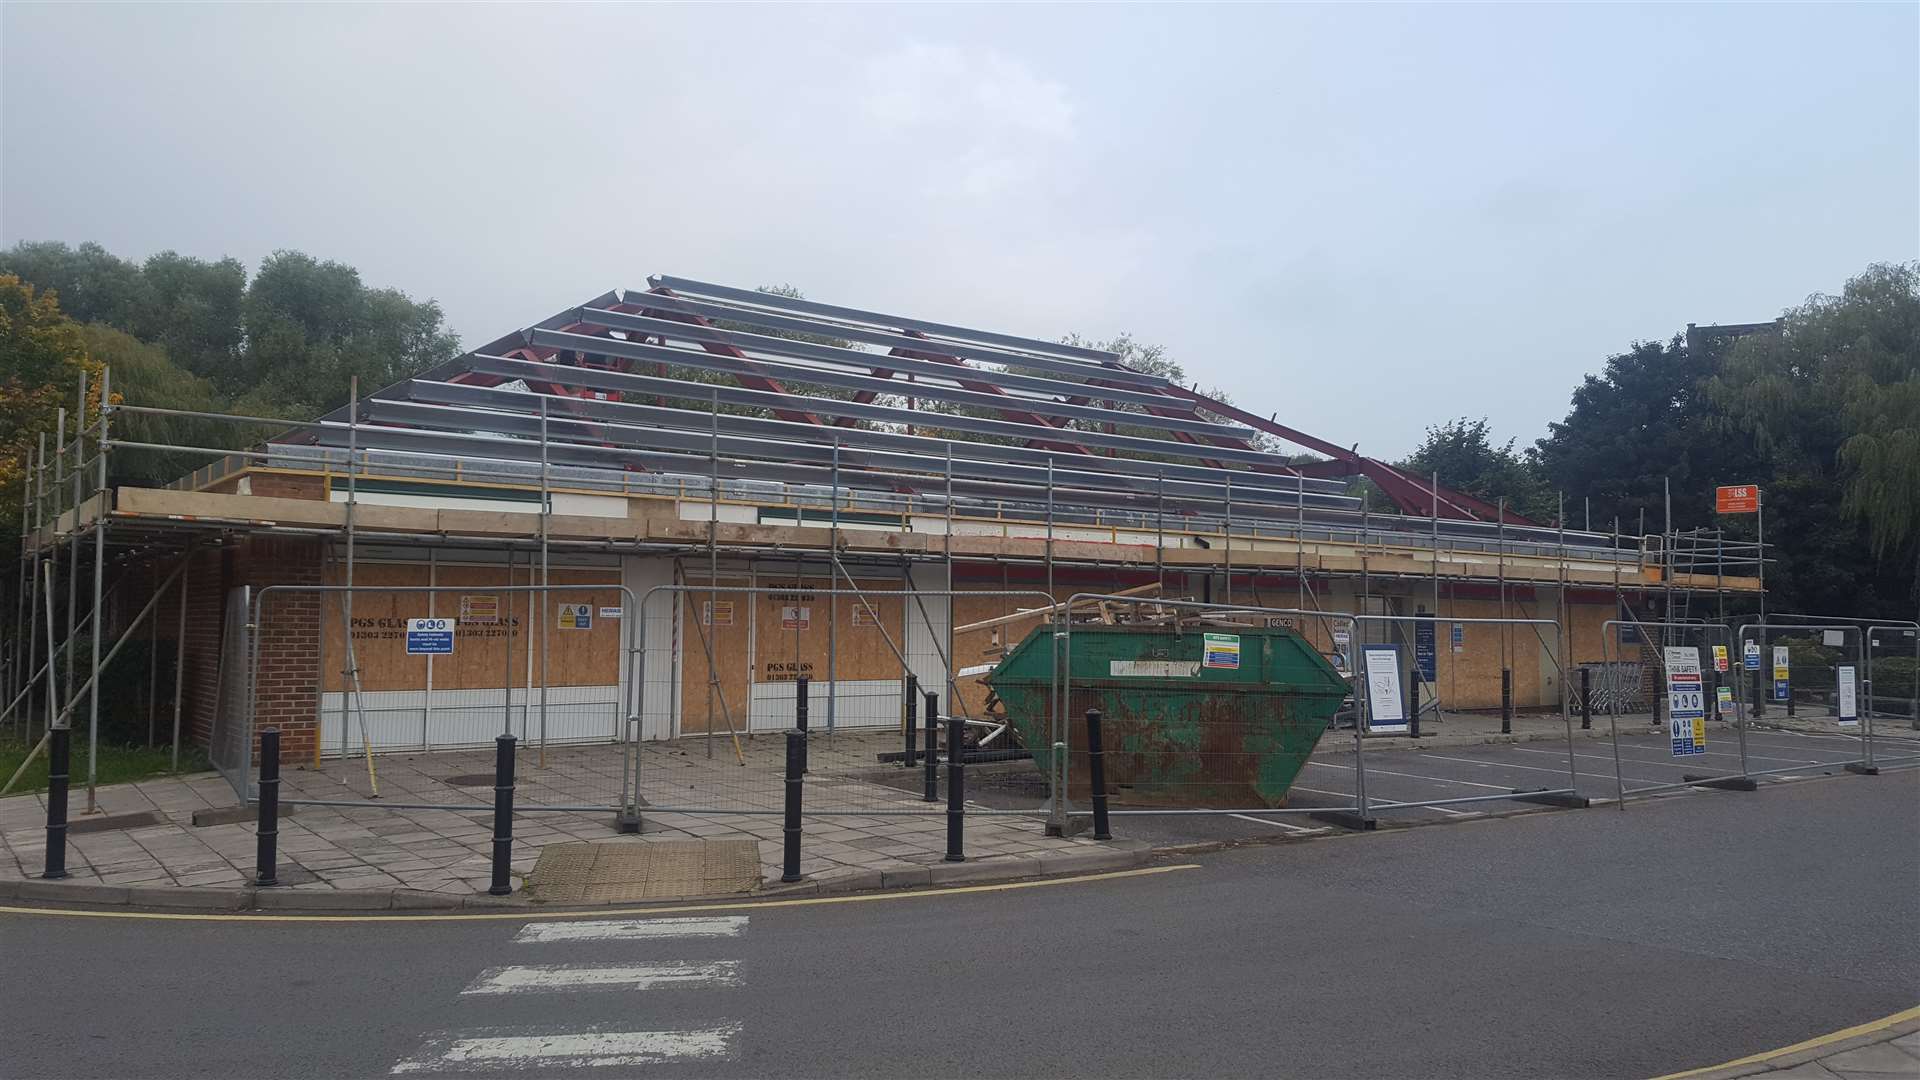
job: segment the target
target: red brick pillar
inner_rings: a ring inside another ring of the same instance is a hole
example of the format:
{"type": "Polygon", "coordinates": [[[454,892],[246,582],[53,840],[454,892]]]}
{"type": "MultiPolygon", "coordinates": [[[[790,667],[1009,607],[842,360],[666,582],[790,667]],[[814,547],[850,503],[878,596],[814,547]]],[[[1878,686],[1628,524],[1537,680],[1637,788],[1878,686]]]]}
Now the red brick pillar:
{"type": "MultiPolygon", "coordinates": [[[[317,748],[322,595],[313,591],[281,590],[269,593],[260,608],[260,623],[254,631],[259,653],[255,694],[255,741],[261,728],[279,727],[283,759],[292,762],[312,761],[317,748]]],[[[252,537],[238,556],[238,582],[260,589],[270,585],[321,585],[325,542],[319,538],[252,537]]],[[[246,657],[228,658],[231,663],[246,664],[246,657]]]]}

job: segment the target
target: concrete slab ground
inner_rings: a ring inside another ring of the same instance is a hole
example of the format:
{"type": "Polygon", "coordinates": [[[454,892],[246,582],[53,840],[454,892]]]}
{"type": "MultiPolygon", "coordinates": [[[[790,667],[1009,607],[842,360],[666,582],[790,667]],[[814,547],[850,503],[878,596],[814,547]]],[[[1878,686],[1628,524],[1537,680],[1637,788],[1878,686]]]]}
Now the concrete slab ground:
{"type": "MultiPolygon", "coordinates": [[[[1286,811],[1245,810],[1215,815],[1145,813],[1123,799],[1114,804],[1114,842],[1044,836],[1045,787],[1028,763],[970,768],[967,864],[944,864],[944,782],[934,802],[922,801],[924,770],[878,760],[898,748],[899,735],[862,732],[816,733],[810,742],[801,889],[839,890],[952,881],[955,874],[1016,876],[1132,865],[1150,848],[1313,838],[1342,831],[1311,814],[1354,805],[1355,770],[1351,732],[1329,732],[1297,781],[1286,811]]],[[[491,749],[376,756],[377,799],[363,758],[346,757],[285,766],[282,798],[297,811],[281,822],[280,859],[289,894],[405,893],[410,904],[459,904],[488,886],[491,838],[491,749]]],[[[758,848],[764,882],[779,878],[784,738],[764,735],[736,741],[725,736],[644,745],[637,753],[646,830],[638,837],[615,834],[612,814],[629,761],[618,746],[561,746],[520,748],[513,870],[527,874],[547,844],[572,842],[649,843],[710,838],[751,838],[758,848]]],[[[1567,727],[1556,717],[1520,717],[1509,737],[1480,717],[1428,726],[1422,740],[1368,738],[1364,749],[1369,802],[1380,827],[1442,823],[1542,809],[1512,796],[1518,790],[1569,786],[1567,727]]],[[[194,828],[194,816],[238,802],[227,780],[210,773],[99,789],[97,806],[106,813],[153,812],[161,824],[69,836],[71,881],[118,888],[244,888],[256,857],[252,818],[194,828]]],[[[1724,724],[1710,728],[1708,754],[1675,759],[1664,737],[1639,716],[1622,720],[1618,764],[1629,788],[1680,783],[1685,775],[1738,772],[1738,740],[1724,724]]],[[[1767,784],[1836,773],[1862,755],[1858,735],[1755,728],[1746,737],[1748,764],[1767,784]]],[[[44,800],[28,796],[0,800],[0,882],[35,879],[45,862],[44,800]]],[[[1614,748],[1608,723],[1598,719],[1591,730],[1574,729],[1571,784],[1580,795],[1600,802],[1616,797],[1614,748]]],[[[1882,739],[1877,757],[1893,769],[1916,758],[1906,744],[1882,739]]],[[[1682,785],[1646,798],[1728,794],[1682,785]]],[[[83,820],[84,794],[75,792],[74,820],[83,820]]]]}
{"type": "MultiPolygon", "coordinates": [[[[296,812],[280,822],[279,857],[287,894],[407,892],[420,901],[439,895],[452,905],[486,890],[490,881],[492,753],[490,749],[375,756],[378,797],[362,758],[283,766],[282,800],[296,812]]],[[[945,788],[935,803],[921,800],[920,772],[878,763],[877,754],[893,744],[869,734],[822,735],[814,740],[803,824],[802,882],[781,891],[843,890],[946,880],[962,865],[979,878],[1031,876],[1046,866],[1089,870],[1133,865],[1145,857],[1144,844],[1045,837],[1042,818],[1024,813],[969,815],[966,828],[967,864],[945,864],[945,788]]],[[[621,747],[601,746],[549,747],[543,766],[536,746],[518,754],[513,870],[523,878],[548,844],[586,841],[623,844],[747,837],[756,843],[764,882],[771,888],[780,877],[784,740],[764,736],[741,742],[738,756],[729,738],[648,745],[641,755],[644,832],[620,835],[613,826],[623,764],[621,747]]],[[[251,881],[257,840],[252,819],[194,828],[194,812],[236,804],[236,793],[223,777],[211,773],[100,788],[97,805],[110,812],[153,811],[161,825],[69,836],[69,885],[243,888],[251,881]]],[[[0,881],[37,879],[45,860],[44,796],[0,799],[0,881]]],[[[83,820],[84,795],[76,791],[70,804],[75,821],[83,820]]]]}

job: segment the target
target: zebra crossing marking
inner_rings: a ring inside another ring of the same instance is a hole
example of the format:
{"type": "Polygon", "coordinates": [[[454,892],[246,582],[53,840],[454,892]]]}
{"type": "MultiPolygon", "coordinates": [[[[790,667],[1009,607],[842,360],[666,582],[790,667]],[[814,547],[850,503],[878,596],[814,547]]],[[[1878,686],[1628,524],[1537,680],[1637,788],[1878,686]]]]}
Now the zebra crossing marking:
{"type": "Polygon", "coordinates": [[[522,927],[512,941],[518,944],[589,941],[596,942],[682,938],[738,937],[748,926],[748,916],[717,916],[649,919],[611,919],[562,922],[530,923],[522,927]]]}
{"type": "Polygon", "coordinates": [[[460,992],[464,995],[493,995],[537,992],[728,988],[740,985],[739,960],[722,960],[693,963],[679,962],[627,964],[615,963],[542,964],[497,966],[486,969],[460,992]]]}
{"type": "Polygon", "coordinates": [[[505,1029],[484,1029],[431,1035],[419,1051],[391,1068],[392,1074],[564,1069],[615,1066],[628,1067],[692,1061],[725,1061],[737,1056],[736,1040],[743,1026],[737,1022],[704,1029],[677,1031],[618,1031],[592,1029],[563,1033],[505,1029]]]}

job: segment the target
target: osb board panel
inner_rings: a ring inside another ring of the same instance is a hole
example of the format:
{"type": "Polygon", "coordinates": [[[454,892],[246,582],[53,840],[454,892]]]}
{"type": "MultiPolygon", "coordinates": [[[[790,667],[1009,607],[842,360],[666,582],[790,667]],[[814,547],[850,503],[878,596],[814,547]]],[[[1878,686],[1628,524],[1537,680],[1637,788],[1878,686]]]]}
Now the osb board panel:
{"type": "Polygon", "coordinates": [[[844,680],[900,680],[904,674],[893,647],[904,648],[903,599],[898,579],[858,580],[866,598],[849,595],[831,596],[822,591],[831,587],[825,578],[783,582],[761,577],[757,586],[776,592],[726,592],[727,585],[739,590],[744,580],[721,581],[717,603],[730,606],[731,625],[700,625],[709,594],[699,591],[706,581],[691,582],[683,604],[683,641],[681,731],[691,733],[726,730],[729,709],[734,730],[746,730],[749,682],[786,682],[803,675],[817,681],[828,677],[830,648],[837,677],[844,680]],[[709,710],[707,649],[699,634],[707,630],[718,677],[709,710]],[[790,608],[804,611],[805,619],[788,618],[790,608]],[[831,646],[829,626],[837,627],[831,646]]]}
{"type": "Polygon", "coordinates": [[[761,881],[757,842],[750,838],[683,841],[557,844],[545,846],[527,882],[532,897],[545,902],[606,902],[675,899],[752,891],[761,881]]]}
{"type": "MultiPolygon", "coordinates": [[[[434,690],[499,689],[505,679],[513,687],[526,684],[528,646],[532,646],[533,676],[539,684],[542,642],[537,627],[546,626],[547,686],[610,686],[619,680],[622,619],[600,617],[601,609],[625,605],[615,570],[554,569],[547,580],[555,586],[583,586],[548,595],[543,615],[541,600],[528,594],[491,591],[509,583],[505,566],[443,566],[436,568],[434,582],[496,598],[498,621],[491,624],[469,621],[458,623],[453,654],[433,657],[434,690]],[[594,613],[588,630],[561,629],[558,607],[564,603],[590,604],[594,613]]],[[[430,568],[415,564],[362,563],[356,566],[353,607],[354,641],[362,688],[366,692],[420,690],[426,687],[427,657],[405,652],[405,621],[417,617],[459,617],[462,593],[382,592],[380,586],[427,586],[430,568]]],[[[323,604],[323,685],[328,692],[345,689],[341,596],[328,593],[323,604]]],[[[515,567],[510,584],[525,586],[537,582],[537,571],[515,567]]],[[[330,584],[343,578],[343,567],[330,566],[327,574],[330,584]]]]}

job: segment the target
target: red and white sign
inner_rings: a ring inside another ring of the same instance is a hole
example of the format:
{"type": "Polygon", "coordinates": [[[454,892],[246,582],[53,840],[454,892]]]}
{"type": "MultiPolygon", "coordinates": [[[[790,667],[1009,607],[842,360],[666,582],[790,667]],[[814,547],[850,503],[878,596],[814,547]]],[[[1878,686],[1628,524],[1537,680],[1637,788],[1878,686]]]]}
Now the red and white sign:
{"type": "Polygon", "coordinates": [[[782,608],[781,625],[782,630],[792,630],[803,631],[809,629],[811,620],[811,608],[804,606],[785,606],[782,608]]]}
{"type": "Polygon", "coordinates": [[[1755,513],[1759,510],[1760,489],[1753,485],[1737,485],[1716,487],[1716,512],[1722,514],[1755,513]]]}

